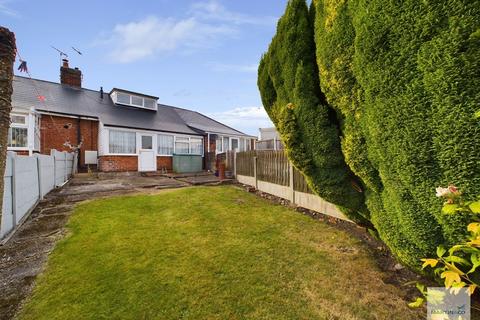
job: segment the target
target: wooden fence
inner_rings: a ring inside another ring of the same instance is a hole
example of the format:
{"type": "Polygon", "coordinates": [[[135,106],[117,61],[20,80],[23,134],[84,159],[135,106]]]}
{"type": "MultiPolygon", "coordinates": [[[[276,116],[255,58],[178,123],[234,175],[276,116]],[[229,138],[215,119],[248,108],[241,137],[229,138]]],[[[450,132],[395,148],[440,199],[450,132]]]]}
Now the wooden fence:
{"type": "Polygon", "coordinates": [[[253,186],[257,189],[288,200],[293,204],[338,218],[348,220],[333,204],[327,202],[313,193],[302,173],[297,170],[290,164],[284,151],[263,151],[258,150],[254,151],[240,152],[235,154],[234,168],[236,179],[241,183],[253,186]]]}

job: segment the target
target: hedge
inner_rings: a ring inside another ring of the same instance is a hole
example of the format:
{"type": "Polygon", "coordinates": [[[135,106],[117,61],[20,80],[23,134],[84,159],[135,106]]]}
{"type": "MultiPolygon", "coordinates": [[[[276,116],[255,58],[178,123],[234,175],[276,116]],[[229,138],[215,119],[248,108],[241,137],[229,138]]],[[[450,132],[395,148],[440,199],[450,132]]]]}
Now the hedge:
{"type": "MultiPolygon", "coordinates": [[[[309,14],[305,1],[289,1],[285,15],[279,22],[277,33],[260,66],[259,85],[264,105],[269,113],[291,103],[295,106],[290,117],[295,124],[288,135],[283,135],[281,118],[273,121],[283,136],[294,141],[287,146],[289,155],[297,163],[305,161],[311,165],[298,166],[319,192],[326,184],[329,189],[348,190],[348,180],[358,182],[362,192],[360,197],[349,196],[348,206],[334,197],[327,199],[342,207],[353,209],[363,217],[369,219],[382,239],[402,262],[414,268],[419,268],[421,258],[432,255],[439,244],[451,245],[465,236],[466,217],[440,214],[441,202],[435,195],[435,187],[456,184],[467,198],[480,194],[480,122],[474,116],[480,105],[480,7],[469,1],[430,1],[358,0],[354,1],[314,0],[309,14]],[[314,34],[314,63],[310,62],[311,53],[306,50],[297,52],[297,37],[283,36],[285,26],[302,32],[304,41],[309,41],[305,35],[314,34]],[[302,64],[302,78],[318,85],[318,89],[304,86],[301,90],[297,87],[303,80],[296,79],[297,85],[292,85],[292,70],[302,64]],[[342,175],[319,173],[327,167],[342,168],[342,175]],[[314,72],[318,77],[318,82],[309,79],[314,72]],[[321,108],[310,98],[314,93],[321,108]],[[302,14],[292,15],[293,6],[302,14]],[[360,198],[365,207],[354,201],[360,198]],[[315,20],[306,24],[307,16],[315,20]],[[311,30],[299,29],[308,26],[311,30]],[[328,114],[333,109],[336,115],[328,114]]],[[[274,112],[275,116],[286,112],[274,112]]]]}
{"type": "Polygon", "coordinates": [[[355,178],[346,164],[341,151],[339,133],[335,112],[326,103],[325,98],[321,92],[316,68],[315,49],[312,20],[309,14],[309,10],[304,0],[290,0],[285,13],[277,25],[277,33],[273,39],[268,51],[262,58],[260,63],[258,83],[265,108],[282,137],[288,155],[294,166],[304,174],[311,189],[326,200],[334,203],[353,220],[361,224],[369,225],[368,216],[362,193],[355,188],[355,178]]]}

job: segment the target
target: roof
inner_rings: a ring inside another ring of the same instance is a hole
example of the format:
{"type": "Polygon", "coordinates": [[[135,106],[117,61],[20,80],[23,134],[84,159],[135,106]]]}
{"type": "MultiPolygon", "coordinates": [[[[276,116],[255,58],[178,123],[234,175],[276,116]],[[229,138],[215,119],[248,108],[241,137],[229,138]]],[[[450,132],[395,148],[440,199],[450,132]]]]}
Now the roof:
{"type": "Polygon", "coordinates": [[[15,76],[13,82],[13,90],[12,103],[14,107],[29,109],[33,107],[39,111],[68,115],[97,118],[106,126],[112,126],[196,135],[208,132],[236,135],[246,135],[240,132],[205,116],[197,112],[165,105],[159,104],[157,113],[151,110],[115,105],[108,94],[104,94],[102,99],[99,91],[82,88],[76,88],[47,81],[15,76]],[[44,102],[39,101],[38,95],[45,97],[44,102]]]}
{"type": "Polygon", "coordinates": [[[197,129],[207,133],[224,134],[228,135],[241,136],[247,136],[246,134],[223,124],[217,121],[198,112],[180,108],[173,107],[178,114],[189,127],[197,129]]]}

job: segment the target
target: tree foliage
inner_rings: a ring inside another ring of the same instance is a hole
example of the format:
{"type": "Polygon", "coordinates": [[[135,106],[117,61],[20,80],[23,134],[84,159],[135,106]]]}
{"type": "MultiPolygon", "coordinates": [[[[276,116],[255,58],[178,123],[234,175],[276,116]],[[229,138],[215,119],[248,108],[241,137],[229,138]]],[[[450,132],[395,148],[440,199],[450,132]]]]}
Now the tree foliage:
{"type": "Polygon", "coordinates": [[[337,0],[314,0],[308,14],[305,0],[289,1],[286,12],[279,23],[277,33],[260,65],[258,80],[264,106],[286,142],[289,156],[297,167],[303,172],[319,195],[336,204],[370,220],[382,239],[403,262],[420,269],[420,258],[430,255],[439,244],[451,245],[465,236],[467,217],[463,215],[442,215],[434,192],[435,186],[453,183],[463,190],[466,196],[480,194],[480,122],[474,115],[480,104],[480,7],[475,2],[455,0],[451,1],[337,0]],[[352,183],[361,189],[362,193],[349,193],[352,183]],[[287,129],[282,125],[287,117],[291,123],[287,129]],[[290,103],[295,107],[285,108],[290,103]]]}
{"type": "Polygon", "coordinates": [[[278,23],[277,32],[267,52],[260,62],[258,83],[265,108],[278,130],[286,147],[287,153],[294,166],[305,174],[308,182],[314,191],[328,201],[335,203],[352,219],[362,224],[368,225],[368,217],[363,195],[356,187],[356,179],[345,163],[340,146],[339,130],[334,112],[327,104],[320,88],[316,63],[312,20],[307,6],[304,0],[290,0],[285,13],[278,23]]]}

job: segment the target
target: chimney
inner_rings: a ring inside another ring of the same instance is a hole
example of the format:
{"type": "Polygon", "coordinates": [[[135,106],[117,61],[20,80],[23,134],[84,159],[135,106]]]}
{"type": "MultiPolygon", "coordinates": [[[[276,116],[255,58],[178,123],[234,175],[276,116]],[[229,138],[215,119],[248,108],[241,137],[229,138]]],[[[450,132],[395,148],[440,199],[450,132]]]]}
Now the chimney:
{"type": "Polygon", "coordinates": [[[60,83],[64,85],[68,85],[74,87],[81,88],[82,76],[82,75],[81,71],[77,68],[73,69],[69,67],[69,63],[67,59],[63,59],[62,61],[63,61],[62,65],[60,69],[60,83]]]}
{"type": "Polygon", "coordinates": [[[103,92],[103,87],[100,87],[100,98],[103,99],[104,91],[103,92]]]}

